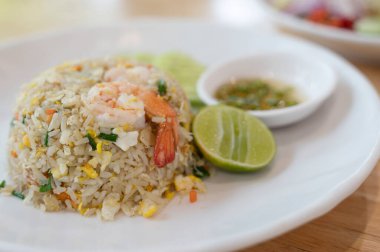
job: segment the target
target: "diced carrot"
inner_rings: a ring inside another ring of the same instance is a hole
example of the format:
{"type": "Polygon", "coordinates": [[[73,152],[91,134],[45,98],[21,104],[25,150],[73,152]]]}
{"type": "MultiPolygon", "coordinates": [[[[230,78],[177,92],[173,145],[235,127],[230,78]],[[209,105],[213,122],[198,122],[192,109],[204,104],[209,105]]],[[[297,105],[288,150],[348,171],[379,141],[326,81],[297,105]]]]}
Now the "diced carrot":
{"type": "Polygon", "coordinates": [[[72,68],[77,71],[80,71],[84,68],[80,65],[77,65],[72,68]]]}
{"type": "Polygon", "coordinates": [[[78,204],[72,200],[70,200],[71,204],[74,209],[77,209],[78,208],[78,204]]]}
{"type": "Polygon", "coordinates": [[[189,194],[189,197],[190,203],[193,203],[197,201],[197,191],[193,190],[191,190],[189,194]]]}
{"type": "Polygon", "coordinates": [[[55,195],[57,199],[61,201],[70,200],[72,207],[76,209],[78,206],[71,198],[66,192],[61,192],[63,193],[57,194],[55,195]]]}
{"type": "Polygon", "coordinates": [[[45,112],[47,116],[47,120],[46,118],[47,123],[51,124],[50,123],[51,121],[53,116],[57,111],[54,109],[46,109],[45,112]]]}
{"type": "Polygon", "coordinates": [[[55,109],[46,109],[45,112],[47,115],[52,115],[57,112],[55,109]]]}
{"type": "Polygon", "coordinates": [[[12,150],[11,153],[12,157],[17,158],[18,156],[19,155],[15,152],[17,151],[12,150]]]}
{"type": "Polygon", "coordinates": [[[68,199],[71,200],[70,196],[65,192],[61,192],[63,193],[57,194],[55,195],[58,200],[64,201],[68,199]]]}

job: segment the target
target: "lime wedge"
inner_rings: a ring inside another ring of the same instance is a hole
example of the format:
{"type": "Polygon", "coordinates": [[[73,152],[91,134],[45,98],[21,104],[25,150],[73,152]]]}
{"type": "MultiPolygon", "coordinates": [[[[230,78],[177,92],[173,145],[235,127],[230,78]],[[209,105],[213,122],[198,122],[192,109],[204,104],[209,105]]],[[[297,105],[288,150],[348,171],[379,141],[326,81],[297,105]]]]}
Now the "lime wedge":
{"type": "Polygon", "coordinates": [[[221,105],[207,107],[201,110],[194,120],[193,125],[193,134],[197,145],[207,160],[216,166],[229,171],[236,172],[248,172],[257,170],[268,166],[275,156],[276,150],[276,145],[272,134],[265,124],[252,115],[242,110],[233,107],[221,105]]]}

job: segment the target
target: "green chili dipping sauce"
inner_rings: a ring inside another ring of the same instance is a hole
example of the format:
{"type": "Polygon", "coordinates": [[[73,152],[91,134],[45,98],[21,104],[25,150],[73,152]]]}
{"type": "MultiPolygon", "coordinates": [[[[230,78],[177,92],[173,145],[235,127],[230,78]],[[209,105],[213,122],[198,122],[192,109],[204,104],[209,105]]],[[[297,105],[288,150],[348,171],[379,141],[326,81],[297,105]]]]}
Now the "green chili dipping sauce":
{"type": "Polygon", "coordinates": [[[258,79],[242,79],[234,80],[234,79],[229,82],[219,87],[214,96],[221,102],[225,104],[247,110],[267,110],[283,108],[293,106],[299,104],[299,99],[297,99],[293,87],[279,83],[270,82],[258,79]]]}

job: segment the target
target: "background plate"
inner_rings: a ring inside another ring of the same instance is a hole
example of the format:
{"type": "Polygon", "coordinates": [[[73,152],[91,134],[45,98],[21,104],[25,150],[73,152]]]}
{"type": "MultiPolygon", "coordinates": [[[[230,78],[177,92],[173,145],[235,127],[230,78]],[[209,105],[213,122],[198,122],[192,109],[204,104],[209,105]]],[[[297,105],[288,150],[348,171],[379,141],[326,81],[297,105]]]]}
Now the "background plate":
{"type": "Polygon", "coordinates": [[[380,35],[368,35],[355,32],[338,29],[304,20],[295,16],[278,10],[272,7],[268,2],[268,0],[259,0],[258,2],[263,9],[277,26],[289,33],[301,36],[326,46],[350,58],[376,64],[380,64],[380,35]]]}
{"type": "Polygon", "coordinates": [[[255,174],[234,175],[218,171],[216,175],[207,181],[208,193],[201,196],[197,204],[189,204],[186,198],[181,202],[178,197],[156,217],[150,220],[119,216],[115,222],[102,222],[94,218],[84,218],[74,213],[44,213],[31,207],[23,205],[21,201],[13,197],[0,197],[0,250],[11,251],[93,251],[102,250],[113,251],[138,250],[163,251],[232,250],[263,241],[285,232],[325,213],[354,191],[371,171],[379,157],[380,106],[377,94],[365,78],[347,62],[327,50],[303,41],[280,35],[259,33],[251,29],[235,29],[215,24],[170,20],[147,20],[100,27],[83,28],[41,36],[0,46],[0,133],[0,178],[6,175],[6,142],[13,103],[21,83],[26,82],[41,71],[69,59],[105,56],[128,52],[161,52],[177,50],[187,53],[206,64],[211,64],[228,58],[268,51],[297,51],[331,64],[337,72],[339,81],[335,94],[313,115],[301,123],[273,131],[278,144],[278,154],[271,168],[255,174]]]}

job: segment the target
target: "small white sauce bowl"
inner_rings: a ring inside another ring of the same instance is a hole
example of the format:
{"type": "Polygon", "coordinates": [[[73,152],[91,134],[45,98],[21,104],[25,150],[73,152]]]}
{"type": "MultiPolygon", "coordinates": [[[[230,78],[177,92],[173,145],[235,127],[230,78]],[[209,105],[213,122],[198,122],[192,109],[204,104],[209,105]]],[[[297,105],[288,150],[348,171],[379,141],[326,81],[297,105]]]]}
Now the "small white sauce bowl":
{"type": "Polygon", "coordinates": [[[214,96],[216,91],[220,86],[229,82],[231,78],[240,79],[252,79],[256,78],[266,80],[270,80],[292,86],[297,93],[301,94],[302,99],[300,103],[294,106],[279,109],[267,110],[248,110],[251,114],[259,118],[268,126],[273,128],[288,125],[299,121],[305,118],[314,112],[334,91],[336,84],[336,77],[334,72],[328,64],[319,61],[314,58],[306,58],[305,56],[292,53],[267,53],[263,54],[254,55],[227,61],[208,68],[198,81],[197,86],[197,92],[202,101],[208,105],[214,105],[220,103],[214,96]]]}

